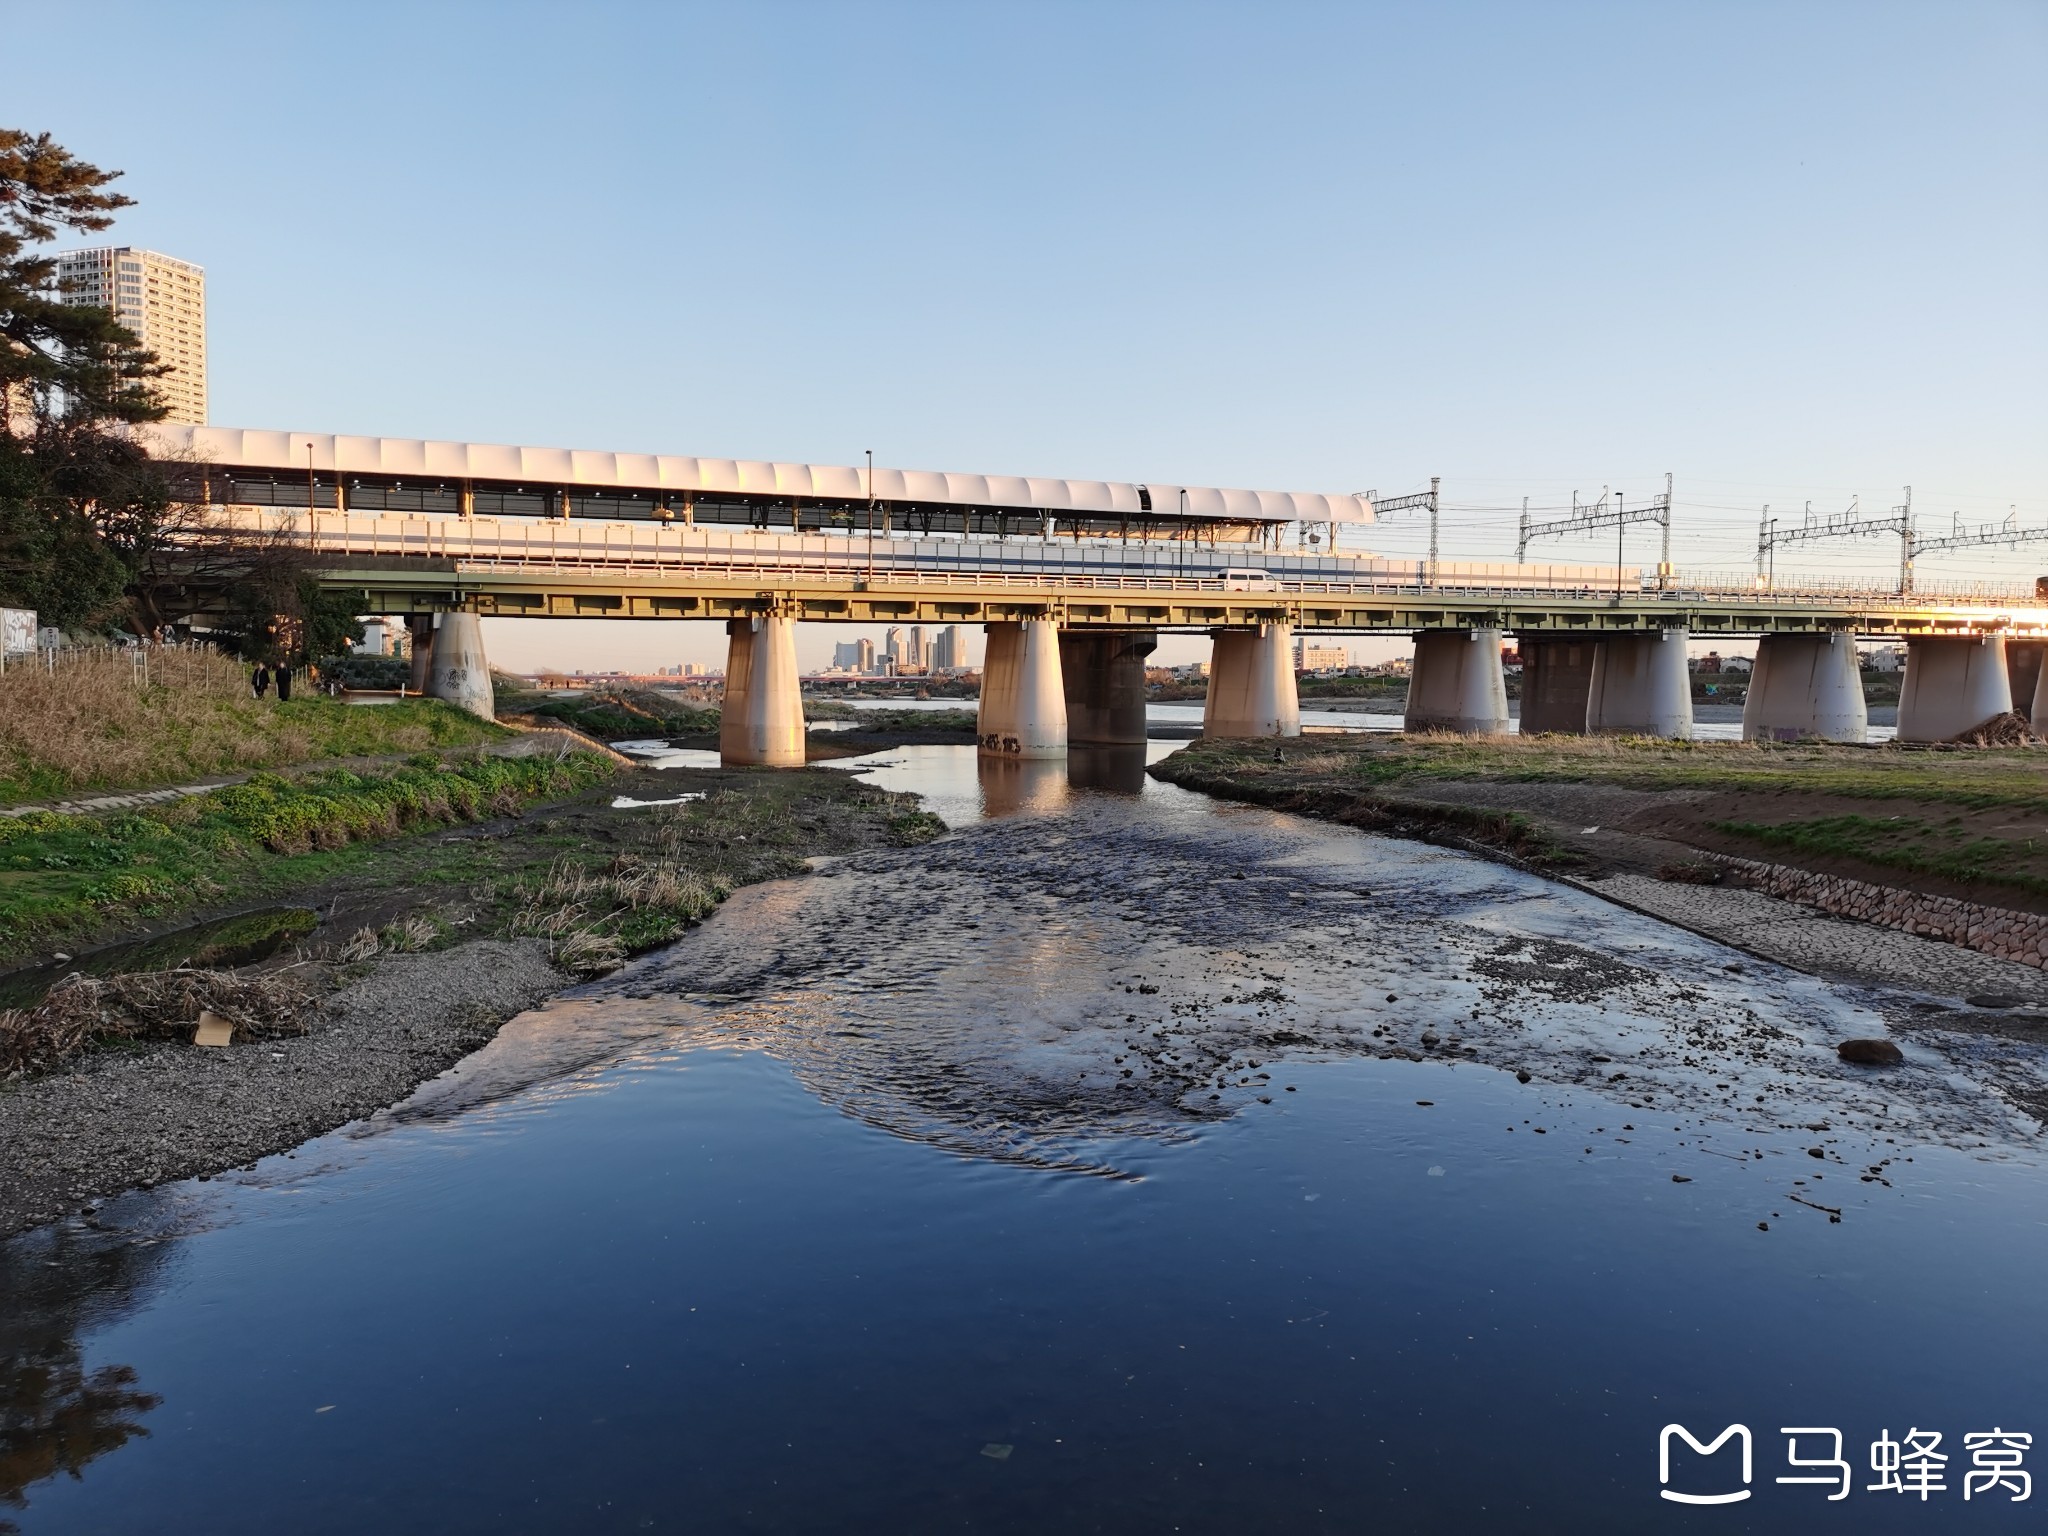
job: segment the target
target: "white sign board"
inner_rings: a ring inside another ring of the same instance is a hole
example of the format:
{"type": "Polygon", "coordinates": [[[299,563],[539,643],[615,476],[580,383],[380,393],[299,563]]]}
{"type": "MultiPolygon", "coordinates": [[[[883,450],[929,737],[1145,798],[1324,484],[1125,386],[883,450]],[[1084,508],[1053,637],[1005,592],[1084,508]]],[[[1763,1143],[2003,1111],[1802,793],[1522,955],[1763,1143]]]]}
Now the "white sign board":
{"type": "Polygon", "coordinates": [[[33,652],[37,647],[37,611],[0,607],[0,651],[10,654],[33,652]]]}

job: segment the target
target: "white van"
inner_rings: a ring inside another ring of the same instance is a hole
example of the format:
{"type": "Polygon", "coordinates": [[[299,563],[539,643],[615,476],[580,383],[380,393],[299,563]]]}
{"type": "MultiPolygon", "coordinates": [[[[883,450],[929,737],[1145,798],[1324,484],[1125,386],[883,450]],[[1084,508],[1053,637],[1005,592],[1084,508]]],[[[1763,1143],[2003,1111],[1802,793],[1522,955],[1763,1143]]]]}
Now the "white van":
{"type": "Polygon", "coordinates": [[[1266,570],[1250,568],[1226,568],[1217,573],[1226,592],[1275,592],[1279,590],[1279,582],[1266,570]]]}

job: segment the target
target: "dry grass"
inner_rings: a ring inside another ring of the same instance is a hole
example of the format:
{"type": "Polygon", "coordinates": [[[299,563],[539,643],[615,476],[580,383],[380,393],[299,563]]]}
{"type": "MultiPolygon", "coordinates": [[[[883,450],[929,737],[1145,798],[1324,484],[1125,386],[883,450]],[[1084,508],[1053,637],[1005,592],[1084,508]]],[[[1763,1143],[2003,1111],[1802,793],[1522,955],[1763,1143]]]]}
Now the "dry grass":
{"type": "Polygon", "coordinates": [[[539,882],[522,890],[509,931],[544,938],[556,963],[580,975],[594,975],[616,968],[630,953],[671,938],[689,923],[698,921],[728,895],[731,887],[724,879],[709,878],[668,858],[621,854],[603,869],[593,869],[568,858],[558,859],[539,882]]]}
{"type": "Polygon", "coordinates": [[[55,1069],[96,1042],[110,1040],[190,1039],[200,1013],[207,1009],[234,1024],[238,1038],[262,1038],[305,1033],[308,990],[288,973],[245,978],[234,972],[183,969],[100,978],[75,975],[58,984],[33,1010],[0,1010],[0,1079],[55,1069]]]}
{"type": "Polygon", "coordinates": [[[232,773],[332,756],[410,752],[498,737],[499,729],[438,705],[411,703],[367,709],[318,696],[297,698],[288,704],[252,698],[243,665],[208,649],[147,646],[147,686],[130,651],[97,649],[63,652],[53,672],[39,660],[14,660],[0,676],[0,799],[33,799],[91,788],[154,786],[203,775],[232,773]]]}
{"type": "Polygon", "coordinates": [[[440,938],[442,930],[432,919],[420,914],[412,914],[387,925],[378,936],[381,948],[396,953],[414,953],[428,948],[440,938]]]}
{"type": "Polygon", "coordinates": [[[344,964],[351,964],[372,958],[379,952],[381,945],[378,934],[372,928],[364,927],[359,929],[335,950],[335,959],[344,964]]]}

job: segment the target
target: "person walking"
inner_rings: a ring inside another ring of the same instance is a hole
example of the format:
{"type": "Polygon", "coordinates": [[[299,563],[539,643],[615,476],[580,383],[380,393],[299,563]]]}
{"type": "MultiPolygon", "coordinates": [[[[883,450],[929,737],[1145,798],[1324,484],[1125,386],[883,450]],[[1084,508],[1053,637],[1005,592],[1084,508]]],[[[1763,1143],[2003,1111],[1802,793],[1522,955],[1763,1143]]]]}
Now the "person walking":
{"type": "Polygon", "coordinates": [[[253,696],[260,699],[266,695],[271,679],[270,671],[264,663],[258,662],[252,671],[251,682],[253,696]]]}
{"type": "Polygon", "coordinates": [[[279,701],[286,702],[290,700],[293,669],[289,662],[280,662],[274,671],[279,701]]]}

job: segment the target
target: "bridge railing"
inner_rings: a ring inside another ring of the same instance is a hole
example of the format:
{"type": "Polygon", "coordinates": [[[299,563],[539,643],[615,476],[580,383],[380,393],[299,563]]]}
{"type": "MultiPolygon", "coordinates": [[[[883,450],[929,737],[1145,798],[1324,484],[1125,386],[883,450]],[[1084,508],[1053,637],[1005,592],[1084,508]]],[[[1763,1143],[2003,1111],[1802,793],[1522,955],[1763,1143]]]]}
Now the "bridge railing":
{"type": "Polygon", "coordinates": [[[831,541],[837,550],[779,548],[783,534],[594,522],[434,518],[237,507],[224,510],[226,525],[251,534],[303,539],[313,550],[376,558],[443,559],[469,570],[531,569],[743,580],[858,582],[874,587],[962,587],[1169,594],[1391,597],[1511,603],[1566,598],[1780,609],[1839,605],[1849,599],[1864,608],[2038,605],[2029,586],[1978,582],[1921,582],[1909,597],[1842,578],[1803,578],[1760,585],[1750,573],[1682,573],[1659,584],[1631,568],[1523,566],[1512,579],[1461,577],[1454,566],[1432,584],[1421,562],[1374,562],[1349,579],[1262,575],[1249,563],[1258,556],[1207,553],[1204,562],[1243,559],[1246,576],[1170,572],[1156,565],[1139,573],[1107,571],[1093,560],[1009,564],[1003,547],[954,542],[944,550],[918,548],[918,541],[886,540],[871,558],[858,539],[831,541]]]}

